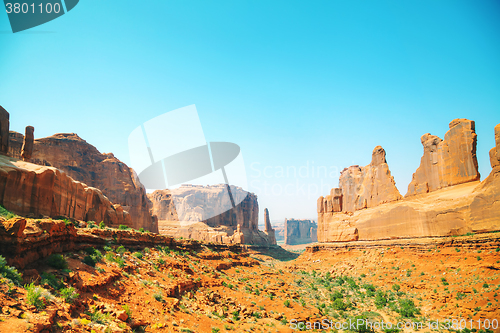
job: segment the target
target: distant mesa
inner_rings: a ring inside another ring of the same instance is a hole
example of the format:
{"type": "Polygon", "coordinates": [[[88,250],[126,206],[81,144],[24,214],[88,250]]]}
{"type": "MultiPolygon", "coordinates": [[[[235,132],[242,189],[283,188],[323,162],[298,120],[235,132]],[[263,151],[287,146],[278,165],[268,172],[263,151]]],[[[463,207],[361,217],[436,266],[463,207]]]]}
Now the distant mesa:
{"type": "Polygon", "coordinates": [[[314,221],[303,219],[304,220],[289,219],[285,219],[284,230],[284,244],[289,245],[295,245],[312,243],[317,241],[317,225],[314,221]]]}
{"type": "Polygon", "coordinates": [[[373,150],[371,163],[364,167],[352,166],[343,170],[339,180],[339,188],[333,188],[328,196],[318,198],[317,206],[318,216],[318,241],[329,242],[458,235],[470,232],[482,232],[500,230],[500,125],[495,126],[495,135],[496,147],[490,151],[490,159],[493,170],[485,180],[480,183],[476,153],[477,138],[474,122],[466,119],[455,119],[450,124],[444,140],[430,134],[423,135],[421,139],[424,149],[424,154],[408,188],[408,192],[403,199],[398,191],[385,159],[385,152],[379,145],[373,150]]]}

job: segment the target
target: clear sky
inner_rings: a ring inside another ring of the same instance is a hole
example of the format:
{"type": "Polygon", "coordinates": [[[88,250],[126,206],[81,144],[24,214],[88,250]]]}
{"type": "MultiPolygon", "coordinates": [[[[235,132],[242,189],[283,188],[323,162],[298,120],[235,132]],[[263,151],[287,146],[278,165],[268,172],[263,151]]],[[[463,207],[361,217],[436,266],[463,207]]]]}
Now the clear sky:
{"type": "Polygon", "coordinates": [[[196,104],[207,141],[227,141],[237,143],[242,149],[250,190],[258,194],[261,213],[267,206],[272,220],[316,217],[316,199],[338,184],[339,171],[352,164],[367,165],[375,145],[382,145],[386,149],[388,164],[403,196],[422,155],[420,136],[428,132],[443,138],[453,118],[468,118],[476,121],[478,140],[477,152],[482,180],[490,173],[488,150],[494,146],[493,127],[500,122],[500,1],[256,1],[164,1],[96,0],[80,2],[72,11],[53,21],[24,32],[12,34],[6,13],[0,14],[0,104],[11,113],[11,129],[23,133],[26,125],[35,125],[35,137],[43,137],[59,132],[74,132],[104,152],[112,152],[124,162],[129,163],[127,137],[133,129],[153,117],[184,106],[196,104]]]}

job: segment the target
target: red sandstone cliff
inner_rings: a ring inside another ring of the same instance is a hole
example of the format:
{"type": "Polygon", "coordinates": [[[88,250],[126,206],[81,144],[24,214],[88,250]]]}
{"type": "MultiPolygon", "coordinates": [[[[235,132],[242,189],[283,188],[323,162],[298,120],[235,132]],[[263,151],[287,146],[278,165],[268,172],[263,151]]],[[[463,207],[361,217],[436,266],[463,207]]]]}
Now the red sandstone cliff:
{"type": "Polygon", "coordinates": [[[474,132],[474,122],[461,119],[452,121],[444,142],[424,134],[424,156],[410,186],[418,195],[408,195],[403,199],[351,212],[343,207],[341,203],[350,201],[359,202],[357,194],[348,193],[353,197],[342,200],[346,193],[337,189],[332,190],[330,196],[318,198],[318,241],[324,242],[385,239],[456,235],[474,232],[500,230],[500,153],[500,124],[495,127],[496,147],[490,151],[491,164],[493,169],[488,177],[482,182],[478,181],[477,163],[475,154],[476,136],[474,132]]]}
{"type": "Polygon", "coordinates": [[[131,217],[120,205],[111,203],[107,197],[98,189],[90,187],[83,183],[74,180],[65,173],[55,168],[38,165],[5,156],[0,156],[0,204],[10,211],[21,215],[46,216],[50,217],[65,216],[79,220],[99,222],[104,221],[106,225],[112,226],[125,225],[132,225],[131,217]]]}
{"type": "MultiPolygon", "coordinates": [[[[52,136],[35,140],[33,151],[30,161],[36,164],[55,167],[63,171],[74,179],[101,190],[112,202],[119,204],[130,214],[132,227],[137,229],[142,227],[153,232],[158,232],[156,217],[151,215],[152,204],[147,197],[145,190],[132,169],[111,154],[102,154],[97,149],[75,134],[56,134],[52,136]]],[[[21,149],[23,142],[23,135],[15,132],[10,132],[9,155],[21,159],[21,149]]]]}

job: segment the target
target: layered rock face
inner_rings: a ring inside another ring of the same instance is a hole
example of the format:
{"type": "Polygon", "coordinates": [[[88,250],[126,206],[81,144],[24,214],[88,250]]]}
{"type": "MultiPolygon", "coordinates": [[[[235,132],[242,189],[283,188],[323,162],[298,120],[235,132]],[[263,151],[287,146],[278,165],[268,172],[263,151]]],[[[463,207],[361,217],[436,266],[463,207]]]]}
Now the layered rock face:
{"type": "MultiPolygon", "coordinates": [[[[50,137],[34,140],[33,147],[33,153],[30,161],[36,164],[55,167],[63,171],[73,178],[90,186],[98,188],[113,202],[119,204],[129,213],[132,220],[132,227],[137,229],[142,227],[153,232],[158,232],[156,218],[151,215],[152,204],[147,197],[145,190],[132,169],[111,154],[101,154],[97,149],[75,134],[56,134],[50,137]]],[[[22,158],[21,148],[24,137],[20,134],[11,131],[9,155],[16,158],[22,158]]]]}
{"type": "Polygon", "coordinates": [[[284,243],[288,245],[292,245],[312,243],[317,241],[317,225],[309,220],[305,220],[285,219],[285,227],[284,234],[285,236],[284,243]]]}
{"type": "Polygon", "coordinates": [[[234,243],[243,242],[247,244],[256,244],[273,245],[273,239],[267,234],[258,229],[258,206],[257,197],[252,193],[248,193],[239,187],[231,186],[231,192],[233,196],[245,196],[243,200],[236,206],[225,211],[220,208],[227,206],[227,187],[223,184],[210,186],[184,185],[178,188],[170,190],[159,190],[147,195],[153,203],[153,213],[159,217],[158,226],[161,234],[207,241],[226,243],[234,243]],[[224,211],[221,215],[214,215],[214,211],[224,211]]]}
{"type": "Polygon", "coordinates": [[[333,195],[318,198],[318,238],[320,242],[327,242],[405,238],[458,235],[474,232],[482,232],[500,230],[500,155],[500,124],[495,127],[496,147],[489,152],[493,169],[489,176],[482,182],[475,180],[478,176],[475,155],[475,134],[473,135],[473,122],[460,120],[450,123],[451,129],[448,133],[444,142],[427,136],[425,142],[431,142],[435,147],[424,153],[421,166],[414,176],[414,180],[419,179],[426,165],[435,165],[425,161],[433,155],[440,168],[436,173],[426,173],[430,178],[422,182],[433,186],[415,187],[425,190],[419,195],[408,195],[402,199],[361,210],[336,212],[332,205],[333,195]],[[448,163],[448,167],[443,167],[443,163],[448,163]],[[434,187],[441,186],[440,190],[434,187]],[[446,141],[446,145],[441,144],[446,141]]]}
{"type": "Polygon", "coordinates": [[[107,197],[99,190],[74,180],[65,173],[55,168],[37,165],[5,156],[0,156],[0,203],[7,209],[17,214],[28,216],[46,216],[51,217],[64,216],[78,220],[102,222],[109,226],[132,225],[131,217],[120,205],[111,203],[107,197]]]}
{"type": "Polygon", "coordinates": [[[436,136],[427,133],[421,137],[421,141],[424,148],[424,155],[422,156],[420,166],[413,175],[412,180],[408,187],[408,191],[406,196],[410,196],[434,191],[446,187],[478,180],[480,179],[476,154],[477,136],[475,132],[475,125],[474,121],[463,119],[456,119],[449,123],[449,130],[445,135],[445,139],[443,140],[436,136]]]}

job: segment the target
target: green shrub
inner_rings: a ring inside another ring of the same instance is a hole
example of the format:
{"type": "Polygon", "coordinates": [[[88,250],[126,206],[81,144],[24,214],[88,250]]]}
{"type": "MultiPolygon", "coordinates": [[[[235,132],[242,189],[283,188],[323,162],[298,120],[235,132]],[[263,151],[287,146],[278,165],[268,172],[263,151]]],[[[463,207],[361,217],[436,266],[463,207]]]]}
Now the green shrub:
{"type": "Polygon", "coordinates": [[[39,310],[45,308],[45,304],[46,305],[42,296],[43,288],[34,285],[34,283],[24,286],[27,291],[27,296],[26,303],[30,305],[34,306],[39,310]]]}
{"type": "Polygon", "coordinates": [[[386,296],[382,291],[378,291],[375,298],[374,302],[377,308],[380,308],[378,309],[385,307],[388,301],[386,296]]]}
{"type": "Polygon", "coordinates": [[[64,282],[63,284],[62,279],[60,280],[57,279],[53,274],[44,272],[44,273],[41,274],[41,280],[40,284],[43,285],[47,285],[51,287],[56,290],[57,290],[61,289],[64,285],[64,282]]]}
{"type": "Polygon", "coordinates": [[[96,263],[97,263],[95,259],[91,256],[88,255],[84,257],[83,262],[84,263],[90,266],[95,267],[96,263]]]}
{"type": "Polygon", "coordinates": [[[239,311],[235,311],[232,313],[232,317],[234,321],[236,321],[240,320],[239,313],[239,311]]]}
{"type": "Polygon", "coordinates": [[[284,306],[286,307],[290,307],[290,301],[289,300],[285,300],[284,302],[284,306]]]}
{"type": "Polygon", "coordinates": [[[336,300],[332,302],[332,308],[335,310],[339,311],[343,311],[347,310],[348,306],[348,304],[343,302],[343,300],[341,299],[334,299],[336,300]]]}
{"type": "Polygon", "coordinates": [[[97,226],[95,222],[93,221],[88,221],[87,224],[87,228],[97,228],[97,226]]]}
{"type": "Polygon", "coordinates": [[[396,284],[395,283],[392,287],[393,290],[397,292],[398,291],[400,290],[400,285],[396,284]]]}
{"type": "Polygon", "coordinates": [[[121,230],[125,230],[130,229],[130,227],[125,225],[119,225],[118,229],[121,230]]]}
{"type": "Polygon", "coordinates": [[[153,296],[155,299],[156,300],[159,302],[163,302],[163,296],[161,292],[158,292],[153,295],[153,296]]]}
{"type": "Polygon", "coordinates": [[[399,307],[397,312],[403,317],[406,318],[412,318],[416,315],[420,314],[420,310],[416,307],[412,299],[400,299],[399,302],[399,307]]]}
{"type": "Polygon", "coordinates": [[[17,215],[9,211],[2,206],[4,205],[0,205],[0,216],[3,217],[8,220],[9,219],[13,218],[13,217],[17,216],[17,215]]]}
{"type": "Polygon", "coordinates": [[[125,253],[127,250],[124,246],[120,245],[118,248],[117,246],[116,253],[120,254],[120,255],[125,253]]]}
{"type": "Polygon", "coordinates": [[[212,333],[219,333],[220,331],[220,329],[218,328],[212,327],[211,330],[212,333]]]}
{"type": "Polygon", "coordinates": [[[2,256],[0,256],[0,276],[2,276],[6,278],[19,285],[22,281],[22,277],[21,273],[19,273],[15,267],[9,266],[8,267],[6,259],[2,256]]]}
{"type": "Polygon", "coordinates": [[[64,299],[66,303],[71,303],[76,299],[80,296],[78,295],[80,294],[76,293],[76,289],[72,287],[68,287],[60,290],[60,296],[64,299]]]}
{"type": "Polygon", "coordinates": [[[353,322],[358,323],[358,319],[359,320],[364,324],[358,325],[356,323],[356,326],[354,330],[354,332],[361,333],[369,333],[374,332],[373,328],[370,328],[370,326],[366,324],[368,320],[367,316],[359,315],[355,317],[354,316],[353,322]]]}
{"type": "Polygon", "coordinates": [[[141,227],[141,229],[140,227],[138,231],[142,233],[146,232],[145,231],[144,228],[141,227]]]}
{"type": "Polygon", "coordinates": [[[144,258],[143,257],[143,254],[140,252],[134,252],[132,255],[137,258],[140,259],[144,258]]]}
{"type": "Polygon", "coordinates": [[[336,290],[330,295],[330,299],[332,302],[336,300],[337,299],[343,299],[343,295],[340,291],[336,290]]]}
{"type": "Polygon", "coordinates": [[[105,223],[102,221],[99,223],[99,228],[101,229],[105,229],[106,227],[105,223]]]}
{"type": "Polygon", "coordinates": [[[68,267],[67,261],[66,260],[63,255],[59,254],[51,254],[46,260],[47,265],[57,269],[64,269],[68,267]]]}

